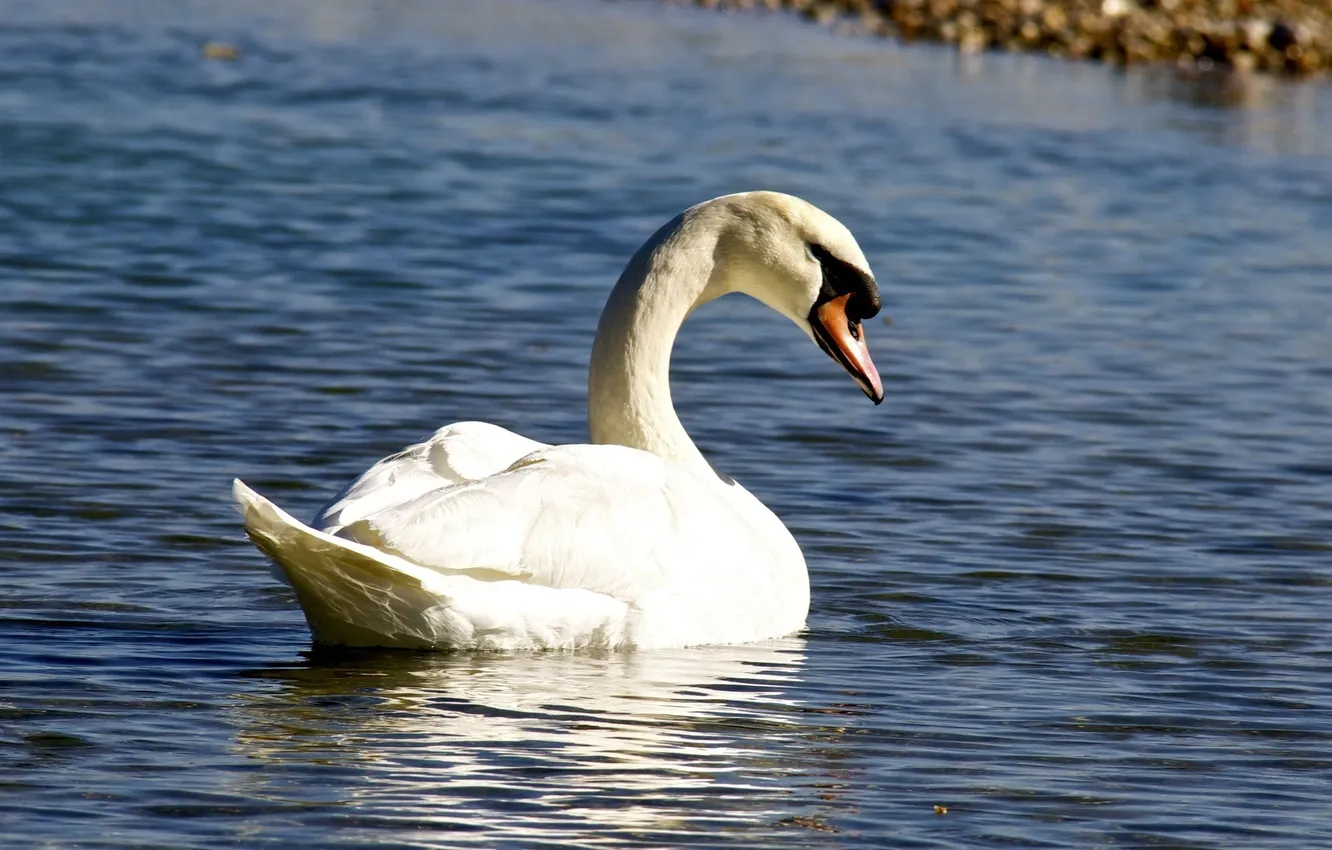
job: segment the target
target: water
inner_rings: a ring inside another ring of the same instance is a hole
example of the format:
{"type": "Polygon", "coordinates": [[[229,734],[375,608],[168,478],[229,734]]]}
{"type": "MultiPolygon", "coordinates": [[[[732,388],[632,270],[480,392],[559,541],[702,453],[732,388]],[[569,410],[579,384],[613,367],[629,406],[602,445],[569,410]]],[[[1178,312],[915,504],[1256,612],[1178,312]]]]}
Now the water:
{"type": "Polygon", "coordinates": [[[829,35],[785,17],[712,15],[649,3],[307,3],[0,3],[0,685],[0,843],[15,847],[756,847],[1332,847],[1332,431],[1332,87],[1261,79],[1233,82],[998,56],[971,57],[829,35]],[[685,327],[673,375],[681,415],[713,461],[769,503],[800,538],[811,568],[815,603],[806,633],[762,646],[600,656],[312,655],[299,609],[243,537],[227,489],[236,474],[303,516],[372,461],[450,421],[481,417],[551,442],[582,439],[585,361],[601,300],[636,244],[682,207],[721,193],[762,186],[800,193],[839,216],[861,237],[895,323],[868,329],[889,397],[878,409],[789,323],[740,298],[715,304],[685,327]],[[201,60],[208,39],[237,42],[240,62],[201,60]]]}

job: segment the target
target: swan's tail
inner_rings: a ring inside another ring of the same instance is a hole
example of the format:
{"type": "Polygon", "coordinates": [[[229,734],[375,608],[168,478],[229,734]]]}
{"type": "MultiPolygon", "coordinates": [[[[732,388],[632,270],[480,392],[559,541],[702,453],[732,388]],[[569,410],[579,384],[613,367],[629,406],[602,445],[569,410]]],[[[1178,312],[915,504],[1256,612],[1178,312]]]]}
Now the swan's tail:
{"type": "Polygon", "coordinates": [[[232,489],[251,541],[277,565],[283,579],[294,589],[316,642],[333,645],[425,648],[437,645],[450,632],[448,599],[438,594],[439,574],[398,557],[349,540],[342,539],[304,525],[237,479],[232,489]]]}
{"type": "Polygon", "coordinates": [[[469,649],[577,648],[591,646],[615,647],[627,643],[629,608],[625,601],[580,588],[555,589],[514,580],[481,580],[458,571],[428,569],[386,552],[306,526],[236,479],[232,488],[250,540],[276,563],[281,577],[294,589],[316,643],[346,646],[469,649]]]}

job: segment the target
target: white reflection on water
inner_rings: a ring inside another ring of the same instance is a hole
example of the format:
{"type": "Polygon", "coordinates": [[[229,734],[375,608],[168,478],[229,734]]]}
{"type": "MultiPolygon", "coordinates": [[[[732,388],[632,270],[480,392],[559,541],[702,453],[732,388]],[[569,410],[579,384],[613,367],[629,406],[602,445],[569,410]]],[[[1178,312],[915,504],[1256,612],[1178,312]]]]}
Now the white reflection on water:
{"type": "Polygon", "coordinates": [[[235,705],[236,743],[242,754],[276,768],[241,775],[235,791],[253,799],[325,803],[353,807],[372,804],[377,812],[447,825],[472,822],[485,811],[486,832],[476,840],[528,835],[595,826],[675,831],[705,816],[709,827],[774,821],[792,803],[781,781],[804,768],[789,756],[807,747],[798,696],[805,659],[803,640],[790,639],[754,645],[608,655],[428,655],[381,653],[313,659],[306,665],[254,671],[246,675],[276,683],[263,691],[250,683],[235,705]],[[293,783],[292,771],[326,778],[293,783]]]}

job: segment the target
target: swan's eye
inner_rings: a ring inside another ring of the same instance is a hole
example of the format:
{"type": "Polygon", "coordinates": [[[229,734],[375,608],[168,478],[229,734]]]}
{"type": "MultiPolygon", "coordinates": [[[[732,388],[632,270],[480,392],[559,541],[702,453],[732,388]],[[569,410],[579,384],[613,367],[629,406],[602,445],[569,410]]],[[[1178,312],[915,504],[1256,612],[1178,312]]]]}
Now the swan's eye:
{"type": "Polygon", "coordinates": [[[820,262],[815,252],[815,246],[812,244],[807,242],[805,245],[807,258],[811,261],[816,263],[820,262]]]}

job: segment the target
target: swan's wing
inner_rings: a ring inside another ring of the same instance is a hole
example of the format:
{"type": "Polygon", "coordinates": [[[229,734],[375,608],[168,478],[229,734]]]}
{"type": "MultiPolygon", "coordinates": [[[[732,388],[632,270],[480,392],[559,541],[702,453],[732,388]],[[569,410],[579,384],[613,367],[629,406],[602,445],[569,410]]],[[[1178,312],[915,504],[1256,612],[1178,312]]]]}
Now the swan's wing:
{"type": "Polygon", "coordinates": [[[482,422],[460,422],[441,428],[428,440],[408,447],[399,453],[379,461],[325,507],[314,524],[316,528],[332,533],[363,518],[412,501],[424,494],[446,487],[486,478],[506,469],[522,456],[547,446],[500,427],[482,422]]]}
{"type": "MultiPolygon", "coordinates": [[[[650,453],[618,446],[560,446],[529,454],[500,474],[484,479],[440,488],[412,499],[365,515],[347,525],[339,534],[446,574],[460,573],[491,580],[514,579],[550,588],[580,588],[622,599],[637,599],[670,581],[687,583],[695,570],[701,576],[736,544],[736,514],[719,490],[722,485],[706,482],[650,453]]],[[[739,548],[737,557],[752,554],[752,549],[739,548]]]]}

